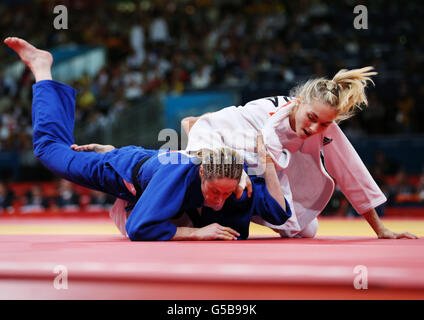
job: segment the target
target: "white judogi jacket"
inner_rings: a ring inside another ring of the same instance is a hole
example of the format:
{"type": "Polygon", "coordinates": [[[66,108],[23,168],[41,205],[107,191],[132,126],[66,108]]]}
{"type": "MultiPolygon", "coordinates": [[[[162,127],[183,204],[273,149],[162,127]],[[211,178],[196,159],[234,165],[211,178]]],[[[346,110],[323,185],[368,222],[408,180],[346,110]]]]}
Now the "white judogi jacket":
{"type": "Polygon", "coordinates": [[[293,237],[298,236],[311,225],[327,204],[333,193],[336,181],[343,193],[358,213],[362,214],[385,202],[386,198],[371,176],[367,169],[349,141],[336,123],[331,124],[323,133],[314,135],[304,140],[300,139],[290,127],[288,115],[295,104],[292,98],[281,96],[253,100],[244,106],[225,108],[217,112],[204,115],[195,123],[190,131],[186,150],[193,151],[202,148],[214,148],[224,146],[233,148],[240,152],[245,157],[245,161],[249,167],[257,165],[257,156],[255,152],[257,130],[262,130],[265,145],[272,158],[276,161],[278,174],[283,192],[292,209],[292,216],[283,226],[274,226],[257,217],[251,221],[270,227],[285,237],[293,237]]]}

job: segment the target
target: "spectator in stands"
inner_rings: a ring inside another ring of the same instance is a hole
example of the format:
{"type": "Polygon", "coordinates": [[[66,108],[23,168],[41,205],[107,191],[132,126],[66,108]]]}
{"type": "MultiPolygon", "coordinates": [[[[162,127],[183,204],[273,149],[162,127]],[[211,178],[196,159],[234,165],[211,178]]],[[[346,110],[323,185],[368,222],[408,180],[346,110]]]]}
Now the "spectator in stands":
{"type": "Polygon", "coordinates": [[[87,210],[91,211],[98,210],[108,210],[112,207],[115,200],[114,198],[109,195],[99,191],[93,190],[91,190],[90,198],[90,202],[87,207],[87,210]]]}
{"type": "Polygon", "coordinates": [[[31,189],[26,192],[23,198],[23,204],[21,208],[21,212],[24,213],[30,213],[43,211],[48,208],[49,204],[49,199],[43,195],[42,190],[40,185],[36,184],[34,185],[33,185],[31,189]]]}
{"type": "Polygon", "coordinates": [[[145,32],[142,24],[143,20],[143,16],[137,14],[137,18],[134,21],[133,25],[131,27],[129,34],[129,40],[132,50],[133,48],[132,54],[130,60],[131,65],[135,67],[140,67],[143,62],[145,58],[145,32]]]}
{"type": "Polygon", "coordinates": [[[416,197],[416,190],[412,184],[408,180],[408,175],[402,168],[396,175],[395,182],[391,187],[389,193],[388,203],[394,205],[406,205],[411,202],[415,202],[417,198],[416,197]]]}
{"type": "Polygon", "coordinates": [[[3,210],[10,210],[12,207],[15,196],[14,192],[10,189],[8,187],[6,183],[1,181],[0,182],[0,212],[1,214],[3,210]]]}
{"type": "Polygon", "coordinates": [[[418,198],[421,203],[424,203],[424,170],[420,177],[418,184],[417,189],[418,198]]]}
{"type": "Polygon", "coordinates": [[[210,66],[204,64],[200,64],[194,73],[191,78],[191,83],[192,87],[197,89],[201,89],[205,88],[209,86],[211,81],[211,71],[212,71],[210,66]]]}
{"type": "Polygon", "coordinates": [[[153,19],[150,25],[150,41],[155,42],[166,42],[169,38],[168,25],[166,20],[161,14],[158,9],[153,12],[153,19]]]}
{"type": "Polygon", "coordinates": [[[125,89],[125,98],[128,100],[133,100],[138,99],[142,97],[143,93],[141,85],[136,80],[132,79],[131,79],[125,89]]]}
{"type": "Polygon", "coordinates": [[[62,209],[79,209],[79,196],[74,189],[71,182],[70,182],[66,180],[62,179],[59,181],[58,188],[58,194],[55,198],[55,202],[56,206],[62,209]]]}

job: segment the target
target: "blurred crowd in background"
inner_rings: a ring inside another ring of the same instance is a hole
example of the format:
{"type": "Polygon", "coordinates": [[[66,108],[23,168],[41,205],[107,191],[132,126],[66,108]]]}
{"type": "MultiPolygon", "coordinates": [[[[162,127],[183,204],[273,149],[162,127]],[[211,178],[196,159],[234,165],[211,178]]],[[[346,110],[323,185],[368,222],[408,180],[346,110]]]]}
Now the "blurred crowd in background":
{"type": "MultiPolygon", "coordinates": [[[[3,36],[18,36],[41,48],[47,49],[68,44],[103,46],[107,49],[107,64],[94,77],[84,76],[70,84],[78,90],[76,121],[83,125],[100,122],[112,114],[129,108],[132,100],[155,94],[180,94],[187,91],[226,87],[238,87],[252,83],[275,84],[281,83],[282,88],[293,87],[300,82],[313,77],[331,77],[340,69],[373,65],[380,74],[375,79],[375,88],[368,89],[369,109],[344,123],[342,127],[348,137],[362,137],[379,134],[424,134],[424,84],[422,71],[424,66],[424,19],[424,6],[418,1],[373,1],[368,4],[368,29],[356,30],[353,26],[355,1],[227,1],[199,0],[177,1],[100,1],[66,0],[60,1],[32,1],[21,4],[12,1],[8,4],[0,4],[0,29],[3,36]],[[69,30],[55,30],[51,24],[53,8],[57,4],[66,5],[69,13],[69,30]]],[[[17,59],[3,44],[0,49],[0,107],[0,151],[14,151],[32,150],[31,106],[33,78],[27,69],[18,80],[6,77],[2,71],[3,66],[17,59]]],[[[381,161],[380,165],[369,169],[389,197],[389,203],[424,202],[424,175],[409,177],[402,169],[392,165],[385,155],[376,153],[376,161],[381,161]]],[[[7,196],[7,188],[3,185],[0,189],[3,204],[7,196]]]]}
{"type": "Polygon", "coordinates": [[[0,214],[17,214],[24,215],[50,212],[55,214],[64,212],[73,213],[78,213],[82,210],[85,212],[103,212],[109,210],[112,206],[114,202],[115,198],[101,192],[80,187],[73,184],[66,180],[61,179],[53,182],[27,183],[15,183],[7,184],[0,181],[0,214]]]}

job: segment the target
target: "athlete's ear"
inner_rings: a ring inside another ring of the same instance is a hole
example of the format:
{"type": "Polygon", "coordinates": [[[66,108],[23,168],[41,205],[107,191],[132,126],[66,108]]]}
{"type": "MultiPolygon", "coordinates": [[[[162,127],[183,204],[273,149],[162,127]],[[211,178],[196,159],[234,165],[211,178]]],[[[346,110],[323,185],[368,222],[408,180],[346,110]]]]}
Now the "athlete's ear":
{"type": "Polygon", "coordinates": [[[293,112],[297,111],[302,103],[302,98],[298,96],[295,98],[296,102],[296,103],[293,109],[294,109],[293,112]]]}

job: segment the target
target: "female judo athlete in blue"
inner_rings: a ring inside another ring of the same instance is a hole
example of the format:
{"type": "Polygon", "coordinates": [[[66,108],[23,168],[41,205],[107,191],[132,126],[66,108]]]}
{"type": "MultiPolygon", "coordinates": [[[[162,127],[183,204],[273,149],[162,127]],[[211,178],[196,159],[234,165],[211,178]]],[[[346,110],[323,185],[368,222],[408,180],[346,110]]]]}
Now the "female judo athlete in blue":
{"type": "Polygon", "coordinates": [[[238,200],[232,194],[238,186],[243,170],[243,166],[237,153],[230,149],[215,150],[208,153],[202,150],[197,157],[178,152],[179,161],[176,165],[164,159],[170,154],[132,146],[116,149],[108,153],[78,152],[69,147],[74,144],[73,134],[75,107],[75,90],[67,85],[52,80],[51,73],[52,57],[50,53],[38,49],[24,40],[17,38],[6,38],[5,43],[14,50],[33,72],[36,82],[33,87],[33,101],[32,112],[34,132],[33,137],[34,154],[47,168],[60,177],[86,187],[105,192],[133,204],[126,225],[126,230],[130,240],[230,240],[247,238],[250,220],[253,215],[258,215],[275,225],[281,225],[290,217],[291,211],[279,186],[278,178],[271,158],[263,153],[263,163],[266,168],[264,178],[252,177],[252,197],[245,194],[238,200]],[[193,221],[194,227],[178,227],[170,221],[185,212],[196,210],[203,208],[193,221]],[[135,196],[128,187],[131,183],[137,191],[135,196]]]}

